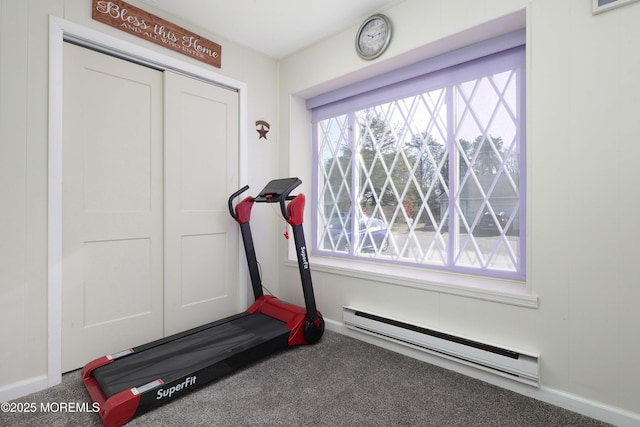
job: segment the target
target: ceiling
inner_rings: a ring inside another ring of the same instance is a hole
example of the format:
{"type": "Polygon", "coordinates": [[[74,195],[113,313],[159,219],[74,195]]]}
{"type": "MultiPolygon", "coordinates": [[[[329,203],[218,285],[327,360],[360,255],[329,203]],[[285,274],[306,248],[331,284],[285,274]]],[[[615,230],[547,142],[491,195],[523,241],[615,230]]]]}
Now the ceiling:
{"type": "Polygon", "coordinates": [[[374,13],[383,11],[405,0],[179,0],[139,0],[197,26],[206,29],[227,39],[261,52],[276,59],[280,59],[322,39],[359,24],[366,17],[374,13]]]}

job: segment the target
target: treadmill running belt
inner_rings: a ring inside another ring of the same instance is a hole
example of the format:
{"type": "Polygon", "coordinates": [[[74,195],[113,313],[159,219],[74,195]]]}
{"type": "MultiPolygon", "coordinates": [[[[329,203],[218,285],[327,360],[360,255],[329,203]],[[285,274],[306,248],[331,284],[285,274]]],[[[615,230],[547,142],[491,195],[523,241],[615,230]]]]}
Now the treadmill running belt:
{"type": "Polygon", "coordinates": [[[288,346],[288,337],[291,331],[284,326],[284,322],[259,313],[241,317],[137,353],[133,353],[104,366],[97,368],[93,373],[107,398],[124,390],[140,386],[159,379],[167,383],[198,371],[218,364],[219,376],[237,369],[234,356],[249,360],[258,358],[246,353],[255,348],[257,352],[263,355],[288,346]]]}

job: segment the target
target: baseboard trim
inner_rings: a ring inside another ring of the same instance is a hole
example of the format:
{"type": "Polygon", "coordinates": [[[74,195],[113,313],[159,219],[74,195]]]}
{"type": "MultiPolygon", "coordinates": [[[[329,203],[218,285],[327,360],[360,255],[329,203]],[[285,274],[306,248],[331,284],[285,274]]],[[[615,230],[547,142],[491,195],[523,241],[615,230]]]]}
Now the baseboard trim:
{"type": "Polygon", "coordinates": [[[48,377],[44,375],[39,376],[6,385],[0,386],[0,402],[5,402],[39,391],[43,390],[49,387],[48,377]]]}
{"type": "Polygon", "coordinates": [[[555,389],[543,386],[534,387],[516,382],[458,363],[428,354],[424,352],[348,328],[341,322],[325,318],[326,329],[344,335],[438,366],[457,372],[544,402],[596,419],[622,427],[632,427],[640,425],[640,414],[627,411],[555,389]]]}

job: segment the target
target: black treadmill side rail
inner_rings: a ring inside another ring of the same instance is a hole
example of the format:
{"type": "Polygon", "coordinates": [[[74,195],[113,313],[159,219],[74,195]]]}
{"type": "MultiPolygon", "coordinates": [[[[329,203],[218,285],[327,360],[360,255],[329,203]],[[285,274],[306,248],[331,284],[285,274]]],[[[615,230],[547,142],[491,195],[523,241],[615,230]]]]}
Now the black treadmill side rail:
{"type": "MultiPolygon", "coordinates": [[[[253,202],[279,203],[283,217],[292,227],[294,238],[306,310],[306,318],[303,330],[303,339],[308,343],[314,343],[320,339],[324,331],[324,321],[321,314],[317,310],[309,266],[308,253],[304,235],[303,224],[305,201],[304,193],[296,196],[290,196],[291,192],[303,182],[296,177],[271,180],[260,193],[258,197],[254,198],[253,202]],[[289,201],[288,205],[284,201],[289,201]]],[[[289,342],[297,342],[298,338],[292,338],[289,342]]]]}
{"type": "Polygon", "coordinates": [[[306,244],[303,227],[303,217],[305,202],[305,198],[304,194],[299,194],[287,205],[287,222],[292,226],[300,275],[306,310],[306,320],[303,334],[308,343],[313,343],[319,340],[322,336],[324,332],[324,321],[321,315],[317,310],[313,288],[306,244]]]}
{"type": "Polygon", "coordinates": [[[297,254],[298,264],[302,285],[303,294],[305,302],[305,307],[307,311],[307,317],[310,319],[314,319],[318,317],[310,270],[306,245],[304,234],[302,229],[302,225],[297,225],[292,227],[292,231],[297,254]]]}
{"type": "Polygon", "coordinates": [[[230,196],[228,200],[228,206],[230,214],[239,224],[245,252],[252,288],[254,295],[254,300],[258,300],[263,294],[263,289],[251,230],[250,223],[251,212],[254,202],[254,198],[248,197],[238,203],[234,209],[233,204],[233,200],[249,188],[248,184],[230,196]]]}
{"type": "Polygon", "coordinates": [[[257,300],[264,295],[260,274],[253,241],[252,234],[249,222],[241,223],[240,225],[241,234],[243,241],[250,277],[252,288],[254,295],[254,300],[257,300]]]}

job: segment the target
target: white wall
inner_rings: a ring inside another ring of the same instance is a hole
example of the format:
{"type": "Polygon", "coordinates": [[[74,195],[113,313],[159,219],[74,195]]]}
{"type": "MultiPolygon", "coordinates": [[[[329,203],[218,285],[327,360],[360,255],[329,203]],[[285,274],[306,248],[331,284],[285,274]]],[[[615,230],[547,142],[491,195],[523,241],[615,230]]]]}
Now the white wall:
{"type": "MultiPolygon", "coordinates": [[[[47,216],[48,106],[49,14],[213,71],[246,84],[248,93],[247,164],[241,166],[246,172],[253,192],[257,193],[267,181],[277,174],[278,161],[277,92],[277,61],[255,51],[237,45],[210,31],[153,10],[148,4],[131,0],[130,3],[173,22],[222,45],[222,69],[217,69],[92,20],[90,0],[0,0],[0,325],[0,399],[15,397],[16,392],[33,390],[47,384],[47,297],[47,216]],[[259,139],[254,124],[259,118],[269,121],[272,125],[267,142],[259,139]]],[[[278,291],[276,255],[272,248],[279,228],[278,221],[270,212],[255,215],[256,249],[263,265],[263,275],[274,291],[278,291]]]]}
{"type": "MultiPolygon", "coordinates": [[[[527,284],[540,303],[535,309],[419,288],[399,286],[380,280],[357,279],[317,268],[312,271],[318,306],[327,318],[341,323],[343,305],[350,305],[418,324],[541,355],[541,389],[578,406],[598,408],[594,416],[610,415],[619,422],[640,421],[640,333],[640,311],[636,309],[640,294],[637,266],[640,196],[637,186],[637,160],[640,156],[638,106],[640,92],[640,2],[593,17],[590,0],[408,0],[385,12],[393,22],[395,32],[388,52],[372,63],[360,60],[352,48],[357,25],[283,60],[280,65],[280,96],[281,158],[288,158],[281,173],[300,176],[305,183],[304,191],[311,195],[312,157],[309,117],[303,99],[395,67],[429,57],[479,37],[509,30],[508,26],[485,24],[520,10],[526,10],[527,50],[528,273],[527,284]]],[[[296,267],[286,263],[281,269],[282,298],[301,302],[296,267]]],[[[286,245],[282,244],[279,253],[286,259],[286,245]]],[[[318,266],[324,262],[316,256],[310,260],[318,266]]]]}

